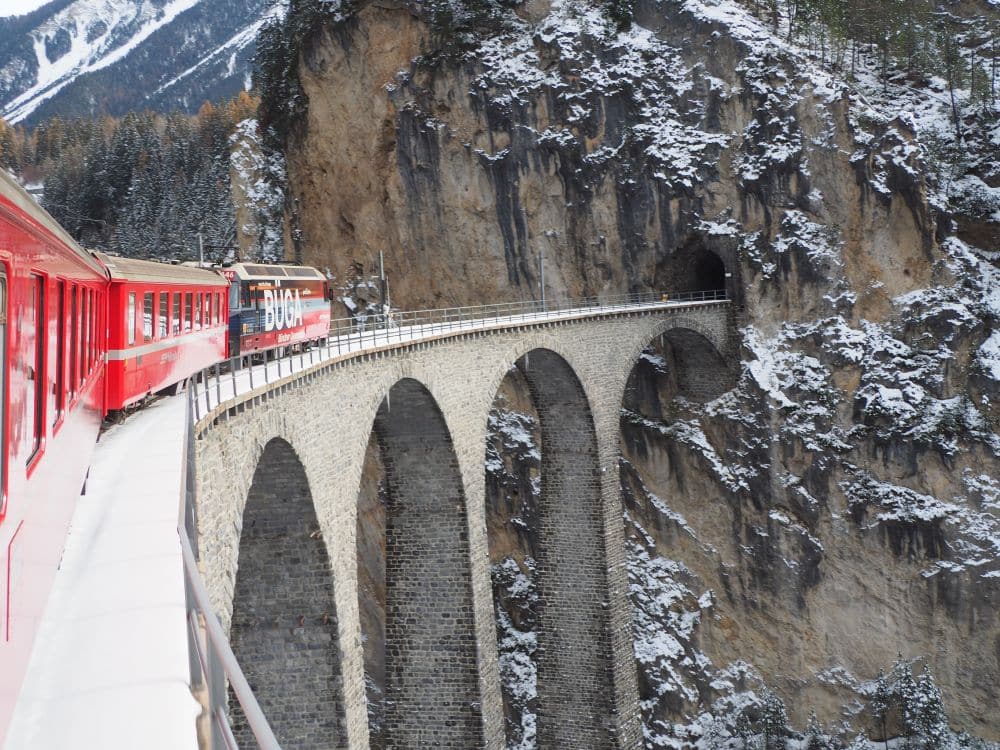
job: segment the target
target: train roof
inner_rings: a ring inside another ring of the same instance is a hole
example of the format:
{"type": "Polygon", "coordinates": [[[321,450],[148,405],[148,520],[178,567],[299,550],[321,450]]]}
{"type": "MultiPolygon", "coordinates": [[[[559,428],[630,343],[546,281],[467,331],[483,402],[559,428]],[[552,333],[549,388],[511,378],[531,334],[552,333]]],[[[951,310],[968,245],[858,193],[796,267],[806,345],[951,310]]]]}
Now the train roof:
{"type": "Polygon", "coordinates": [[[228,286],[228,281],[214,271],[183,265],[176,265],[111,255],[101,252],[93,253],[106,268],[112,280],[141,281],[159,283],[176,283],[209,286],[228,286]]]}
{"type": "Polygon", "coordinates": [[[321,272],[314,268],[310,267],[286,264],[270,264],[238,263],[224,269],[235,272],[236,277],[242,280],[261,280],[277,278],[320,280],[327,279],[321,272]]]}
{"type": "Polygon", "coordinates": [[[54,218],[40,206],[38,202],[19,185],[4,169],[0,168],[0,194],[22,212],[53,235],[66,246],[79,258],[96,270],[104,275],[104,270],[96,260],[74,240],[54,218]]]}

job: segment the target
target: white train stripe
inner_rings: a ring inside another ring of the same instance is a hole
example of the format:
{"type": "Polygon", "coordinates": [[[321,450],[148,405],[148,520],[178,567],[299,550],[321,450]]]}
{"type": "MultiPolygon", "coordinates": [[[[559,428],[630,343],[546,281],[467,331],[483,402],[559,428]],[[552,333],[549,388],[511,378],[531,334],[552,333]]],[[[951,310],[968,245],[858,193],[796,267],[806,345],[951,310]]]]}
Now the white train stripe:
{"type": "Polygon", "coordinates": [[[181,334],[168,338],[125,349],[109,350],[105,356],[107,361],[120,361],[134,358],[166,349],[173,348],[198,339],[209,339],[218,335],[225,335],[226,327],[220,326],[215,328],[181,334]]]}

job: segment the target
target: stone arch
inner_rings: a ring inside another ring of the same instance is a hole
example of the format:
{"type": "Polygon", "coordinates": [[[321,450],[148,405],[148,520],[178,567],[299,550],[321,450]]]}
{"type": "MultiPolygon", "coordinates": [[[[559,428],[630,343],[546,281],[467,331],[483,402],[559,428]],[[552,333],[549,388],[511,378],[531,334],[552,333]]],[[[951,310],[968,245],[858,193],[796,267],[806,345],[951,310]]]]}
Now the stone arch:
{"type": "Polygon", "coordinates": [[[535,348],[515,360],[518,374],[527,384],[537,417],[541,441],[540,494],[532,532],[535,561],[533,582],[538,595],[534,610],[537,617],[537,747],[617,747],[611,686],[613,669],[607,609],[609,599],[599,454],[594,417],[583,384],[571,365],[559,354],[547,348],[535,348]]]}
{"type": "Polygon", "coordinates": [[[386,696],[381,739],[385,747],[434,747],[467,749],[483,746],[476,639],[465,494],[455,448],[442,412],[426,386],[412,378],[402,378],[389,389],[376,414],[373,429],[385,475],[385,580],[384,663],[386,696]]]}
{"type": "MultiPolygon", "coordinates": [[[[231,647],[282,746],[306,748],[342,747],[344,712],[340,653],[332,568],[315,510],[312,493],[304,467],[292,446],[283,438],[273,438],[265,445],[255,469],[243,511],[230,631],[231,647]]],[[[234,733],[240,745],[253,746],[253,737],[236,699],[230,696],[234,733]]]]}
{"type": "Polygon", "coordinates": [[[735,386],[739,370],[718,347],[720,343],[711,331],[704,330],[693,320],[676,319],[671,321],[664,321],[653,335],[638,341],[637,345],[625,360],[627,367],[623,384],[625,389],[620,400],[624,406],[630,398],[643,399],[646,404],[656,408],[663,408],[659,401],[664,393],[652,394],[635,377],[645,368],[663,367],[669,395],[680,395],[691,401],[702,403],[713,399],[735,386]]]}

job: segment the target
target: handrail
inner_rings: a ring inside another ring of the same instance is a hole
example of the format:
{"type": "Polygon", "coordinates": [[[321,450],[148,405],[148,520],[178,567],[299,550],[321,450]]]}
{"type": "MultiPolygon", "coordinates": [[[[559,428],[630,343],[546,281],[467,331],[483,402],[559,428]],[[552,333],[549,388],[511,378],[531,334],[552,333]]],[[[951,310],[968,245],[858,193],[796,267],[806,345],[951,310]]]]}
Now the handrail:
{"type": "MultiPolygon", "coordinates": [[[[181,542],[186,592],[189,650],[192,689],[207,688],[212,750],[238,750],[228,719],[226,689],[228,681],[261,750],[281,749],[242,671],[214,611],[197,566],[197,528],[194,471],[195,449],[194,424],[200,419],[202,397],[206,415],[215,407],[222,405],[224,389],[236,398],[240,389],[236,374],[242,362],[230,359],[226,386],[218,363],[190,377],[185,431],[186,453],[183,469],[184,477],[178,530],[181,542]]],[[[726,290],[631,294],[600,298],[540,300],[415,311],[398,311],[366,317],[331,320],[330,334],[318,351],[319,362],[329,359],[346,352],[359,351],[382,342],[417,341],[457,329],[475,330],[491,324],[525,323],[578,313],[587,314],[727,301],[726,290]]],[[[277,358],[277,379],[295,372],[295,353],[289,353],[285,360],[277,358]],[[282,362],[287,360],[287,373],[282,373],[282,362]]],[[[263,367],[263,385],[272,381],[271,363],[265,360],[263,367]]],[[[298,372],[306,369],[306,353],[300,349],[298,356],[298,372]]],[[[254,391],[254,366],[246,369],[250,391],[254,391]]],[[[314,364],[314,348],[308,350],[309,367],[314,364]]]]}
{"type": "Polygon", "coordinates": [[[192,689],[207,689],[208,712],[211,723],[211,750],[239,750],[228,719],[226,687],[228,683],[240,705],[259,748],[263,750],[280,750],[280,746],[242,671],[213,608],[198,569],[195,552],[189,534],[196,529],[195,511],[194,450],[192,413],[195,401],[195,388],[189,388],[185,428],[187,443],[183,469],[181,515],[178,527],[185,578],[186,619],[188,628],[189,662],[192,689]]]}
{"type": "MultiPolygon", "coordinates": [[[[395,311],[388,313],[389,325],[424,324],[439,324],[443,326],[450,323],[528,315],[554,316],[576,309],[584,310],[595,308],[622,308],[635,305],[666,303],[671,305],[720,301],[728,300],[725,289],[662,293],[658,292],[636,293],[598,297],[572,298],[561,298],[553,300],[531,300],[460,307],[395,311]]],[[[386,314],[376,314],[334,319],[331,323],[331,332],[367,330],[368,325],[380,326],[385,324],[386,314]]]]}

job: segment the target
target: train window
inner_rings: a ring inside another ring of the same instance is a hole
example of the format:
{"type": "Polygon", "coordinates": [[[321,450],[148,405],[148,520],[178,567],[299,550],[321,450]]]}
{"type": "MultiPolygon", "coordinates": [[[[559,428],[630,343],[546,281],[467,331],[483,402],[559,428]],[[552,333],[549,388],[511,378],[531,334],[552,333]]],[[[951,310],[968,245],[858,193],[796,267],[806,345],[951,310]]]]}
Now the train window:
{"type": "Polygon", "coordinates": [[[86,340],[87,291],[85,288],[81,288],[78,314],[79,318],[79,324],[78,328],[79,334],[77,368],[75,375],[78,385],[82,382],[86,367],[86,340]]]}
{"type": "Polygon", "coordinates": [[[162,291],[159,295],[158,316],[158,337],[163,338],[167,336],[168,330],[168,317],[169,313],[168,306],[169,295],[162,291]]]}
{"type": "Polygon", "coordinates": [[[88,372],[92,371],[96,365],[97,344],[98,338],[97,317],[97,302],[98,300],[96,291],[92,289],[88,291],[89,302],[88,315],[89,313],[88,328],[89,332],[88,341],[88,372]]]}
{"type": "Polygon", "coordinates": [[[90,322],[90,291],[86,288],[81,288],[81,335],[79,376],[81,383],[85,378],[89,368],[90,322]]]}
{"type": "Polygon", "coordinates": [[[176,334],[180,333],[180,293],[173,293],[172,320],[172,333],[176,334]]]}
{"type": "Polygon", "coordinates": [[[215,300],[215,305],[214,320],[215,324],[220,324],[222,321],[222,315],[221,311],[222,307],[222,293],[218,292],[214,294],[215,300]]]}
{"type": "Polygon", "coordinates": [[[241,304],[241,308],[245,309],[249,309],[253,307],[253,303],[249,284],[240,284],[241,304]]]}
{"type": "Polygon", "coordinates": [[[71,295],[70,314],[69,318],[70,324],[70,352],[68,373],[69,373],[68,389],[71,396],[76,394],[77,388],[77,369],[78,347],[79,332],[78,317],[78,288],[75,283],[71,289],[71,295]]]}
{"type": "Polygon", "coordinates": [[[135,326],[136,304],[136,293],[129,293],[128,296],[127,310],[125,320],[127,344],[131,345],[135,343],[135,326]]]}
{"type": "Polygon", "coordinates": [[[192,329],[192,293],[186,293],[184,296],[184,330],[188,331],[192,329]]]}
{"type": "Polygon", "coordinates": [[[65,404],[65,358],[66,336],[65,303],[66,281],[58,280],[56,286],[56,336],[54,378],[54,398],[53,423],[58,422],[64,410],[65,404]]]}
{"type": "Polygon", "coordinates": [[[30,274],[30,298],[21,332],[25,342],[25,349],[31,349],[32,353],[26,372],[28,413],[30,417],[30,423],[26,425],[25,434],[31,442],[27,452],[29,464],[40,449],[44,430],[44,406],[46,398],[44,383],[45,326],[44,313],[44,297],[45,281],[43,277],[37,274],[30,274]]]}
{"type": "Polygon", "coordinates": [[[202,294],[198,292],[195,296],[194,313],[194,328],[198,329],[201,327],[202,317],[202,294]]]}
{"type": "Polygon", "coordinates": [[[150,292],[144,293],[143,322],[143,329],[144,341],[148,342],[153,339],[153,316],[154,315],[153,304],[154,295],[150,292]]]}
{"type": "Polygon", "coordinates": [[[103,338],[104,328],[100,325],[101,321],[101,312],[102,308],[101,301],[101,294],[96,289],[92,295],[92,315],[93,325],[92,329],[94,333],[92,340],[92,346],[93,356],[92,367],[96,368],[99,363],[99,356],[101,349],[101,342],[103,338]]]}
{"type": "Polygon", "coordinates": [[[80,327],[81,339],[79,347],[79,357],[78,361],[79,367],[77,375],[79,384],[82,384],[86,376],[88,360],[89,330],[89,290],[82,288],[81,293],[80,327]]]}
{"type": "Polygon", "coordinates": [[[95,330],[99,332],[95,339],[95,365],[100,366],[104,361],[104,351],[106,340],[106,335],[107,327],[104,319],[106,312],[106,307],[104,299],[104,293],[102,289],[95,294],[95,330]]]}
{"type": "Polygon", "coordinates": [[[205,293],[203,300],[203,324],[207,327],[212,324],[211,313],[212,293],[205,293]]]}
{"type": "Polygon", "coordinates": [[[95,290],[90,290],[89,294],[90,306],[90,317],[89,328],[90,332],[89,341],[89,358],[88,369],[93,370],[96,364],[97,343],[98,339],[97,316],[97,295],[95,290]]]}

